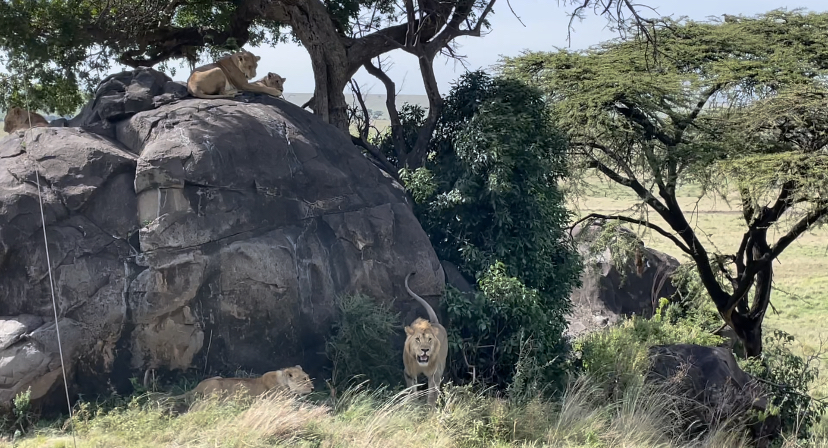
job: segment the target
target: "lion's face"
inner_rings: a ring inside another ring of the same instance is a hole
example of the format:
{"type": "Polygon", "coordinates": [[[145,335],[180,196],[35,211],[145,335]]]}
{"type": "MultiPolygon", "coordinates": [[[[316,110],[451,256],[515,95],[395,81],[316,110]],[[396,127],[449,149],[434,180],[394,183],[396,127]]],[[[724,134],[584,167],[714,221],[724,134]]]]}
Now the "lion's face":
{"type": "Polygon", "coordinates": [[[284,83],[286,79],[275,73],[270,72],[264,79],[264,83],[266,86],[274,88],[283,91],[284,83]]]}
{"type": "Polygon", "coordinates": [[[9,133],[21,120],[24,114],[23,110],[17,107],[12,107],[8,109],[8,110],[6,115],[4,119],[4,132],[9,133]]]}
{"type": "Polygon", "coordinates": [[[272,389],[278,386],[285,387],[292,392],[301,395],[306,395],[313,392],[314,388],[311,380],[308,374],[304,371],[300,365],[294,367],[290,367],[273,372],[269,372],[262,376],[267,388],[272,389]]]}
{"type": "Polygon", "coordinates": [[[231,57],[236,66],[240,69],[247,79],[251,79],[255,77],[258,64],[258,62],[261,58],[248,51],[241,51],[234,54],[231,57]]]}
{"type": "Polygon", "coordinates": [[[420,366],[427,366],[435,355],[436,356],[440,349],[440,343],[435,329],[430,322],[421,318],[417,318],[410,326],[404,327],[407,335],[406,346],[408,350],[408,356],[412,356],[420,366]]]}

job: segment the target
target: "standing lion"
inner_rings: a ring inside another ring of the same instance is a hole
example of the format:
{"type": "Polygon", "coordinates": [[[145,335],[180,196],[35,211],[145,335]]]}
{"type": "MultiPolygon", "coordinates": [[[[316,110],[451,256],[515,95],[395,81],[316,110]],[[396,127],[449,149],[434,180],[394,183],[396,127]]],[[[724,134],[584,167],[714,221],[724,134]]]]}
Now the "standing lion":
{"type": "Polygon", "coordinates": [[[446,364],[448,349],[447,334],[446,330],[440,323],[432,307],[423,299],[411,290],[408,284],[408,278],[415,273],[409,273],[405,279],[405,286],[408,293],[425,308],[429,316],[429,320],[418,318],[409,326],[405,327],[406,336],[403,355],[405,381],[409,388],[417,384],[417,379],[421,374],[425,375],[428,381],[428,405],[435,405],[446,364]]]}
{"type": "Polygon", "coordinates": [[[17,107],[12,107],[8,110],[4,120],[4,132],[11,133],[15,131],[28,129],[34,127],[44,127],[48,126],[48,121],[40,114],[17,107]]]}
{"type": "Polygon", "coordinates": [[[187,89],[192,96],[205,99],[232,98],[243,91],[247,91],[265,93],[277,97],[282,94],[281,90],[258,84],[252,84],[247,81],[256,76],[256,71],[260,57],[248,51],[244,50],[221,58],[214,63],[202,66],[194,69],[187,81],[187,89]]]}

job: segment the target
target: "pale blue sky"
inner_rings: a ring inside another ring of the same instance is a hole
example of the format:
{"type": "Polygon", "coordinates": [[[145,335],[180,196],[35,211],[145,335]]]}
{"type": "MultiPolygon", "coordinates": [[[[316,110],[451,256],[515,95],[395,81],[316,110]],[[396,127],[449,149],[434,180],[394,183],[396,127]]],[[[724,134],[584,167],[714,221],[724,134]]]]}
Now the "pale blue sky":
{"type": "MultiPolygon", "coordinates": [[[[567,27],[572,6],[559,6],[557,0],[512,0],[511,4],[525,27],[510,12],[506,1],[498,2],[491,17],[492,31],[483,38],[465,37],[459,39],[459,53],[467,56],[466,63],[469,69],[486,68],[497,62],[501,55],[517,55],[523,50],[552,50],[556,47],[567,47],[567,27]]],[[[752,15],[780,8],[805,8],[811,11],[827,11],[828,5],[824,0],[796,0],[792,4],[779,0],[694,0],[690,1],[670,0],[640,0],[640,2],[656,9],[657,13],[664,16],[688,16],[693,19],[702,20],[709,16],[734,15],[752,15]]],[[[309,56],[303,48],[295,44],[282,44],[275,47],[248,48],[262,57],[258,71],[258,77],[272,71],[287,78],[285,93],[309,93],[313,91],[313,76],[309,56]]],[[[400,94],[424,94],[424,89],[415,57],[398,50],[390,54],[394,64],[389,74],[395,81],[400,94]]],[[[590,9],[583,22],[575,21],[570,48],[581,49],[612,38],[617,35],[606,29],[606,19],[593,15],[590,9]]],[[[442,94],[446,94],[452,81],[466,70],[458,63],[440,57],[435,63],[435,70],[442,94]]],[[[363,93],[385,93],[384,86],[362,69],[355,77],[363,89],[363,93]]],[[[189,72],[179,69],[174,78],[183,81],[189,72]]]]}

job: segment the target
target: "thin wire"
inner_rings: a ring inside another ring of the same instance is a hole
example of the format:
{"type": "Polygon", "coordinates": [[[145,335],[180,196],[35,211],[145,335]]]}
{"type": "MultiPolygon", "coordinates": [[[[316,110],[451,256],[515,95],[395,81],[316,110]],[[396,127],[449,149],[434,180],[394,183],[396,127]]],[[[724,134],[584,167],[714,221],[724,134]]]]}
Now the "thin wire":
{"type": "MultiPolygon", "coordinates": [[[[40,183],[39,171],[36,162],[34,167],[36,178],[44,241],[47,265],[50,283],[51,295],[53,307],[58,346],[65,391],[73,441],[73,446],[77,448],[73,415],[73,411],[70,399],[68,384],[65,366],[58,320],[58,316],[52,270],[48,246],[48,242],[40,183]]],[[[28,117],[29,130],[31,130],[31,113],[28,98],[28,88],[26,94],[27,111],[28,117]]]]}

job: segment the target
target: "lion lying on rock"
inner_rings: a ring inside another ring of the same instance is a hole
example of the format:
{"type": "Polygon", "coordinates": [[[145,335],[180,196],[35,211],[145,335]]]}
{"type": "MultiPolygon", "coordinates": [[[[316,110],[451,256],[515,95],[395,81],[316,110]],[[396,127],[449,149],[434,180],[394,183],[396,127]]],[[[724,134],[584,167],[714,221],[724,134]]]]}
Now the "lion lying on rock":
{"type": "Polygon", "coordinates": [[[268,372],[257,378],[225,378],[218,376],[203,380],[192,390],[182,395],[173,398],[177,399],[198,394],[206,396],[211,395],[217,395],[221,398],[227,398],[232,397],[239,393],[255,397],[271,391],[287,391],[302,396],[313,392],[314,388],[308,375],[299,364],[295,366],[268,372]]]}
{"type": "Polygon", "coordinates": [[[284,83],[286,79],[275,73],[269,72],[266,76],[259,80],[251,84],[259,85],[276,89],[281,93],[284,89],[284,83]]]}
{"type": "Polygon", "coordinates": [[[43,127],[48,126],[48,121],[41,115],[37,113],[28,111],[18,107],[10,107],[4,119],[4,132],[11,133],[15,131],[28,129],[34,127],[43,127]]]}
{"type": "Polygon", "coordinates": [[[256,70],[258,66],[258,61],[262,58],[248,51],[242,51],[226,56],[213,63],[196,68],[191,74],[187,82],[187,89],[192,96],[205,99],[232,98],[243,91],[265,93],[277,97],[282,94],[282,90],[256,83],[251,84],[247,81],[256,76],[256,70]]]}
{"type": "Polygon", "coordinates": [[[440,323],[432,307],[423,299],[412,291],[407,283],[409,278],[413,273],[406,275],[405,284],[407,292],[426,309],[429,316],[429,320],[418,318],[409,326],[404,327],[407,335],[404,347],[403,359],[404,365],[404,374],[407,387],[411,388],[417,383],[417,379],[421,374],[425,375],[428,381],[428,404],[432,406],[436,404],[437,397],[445,368],[448,351],[447,334],[446,330],[440,323]]]}

